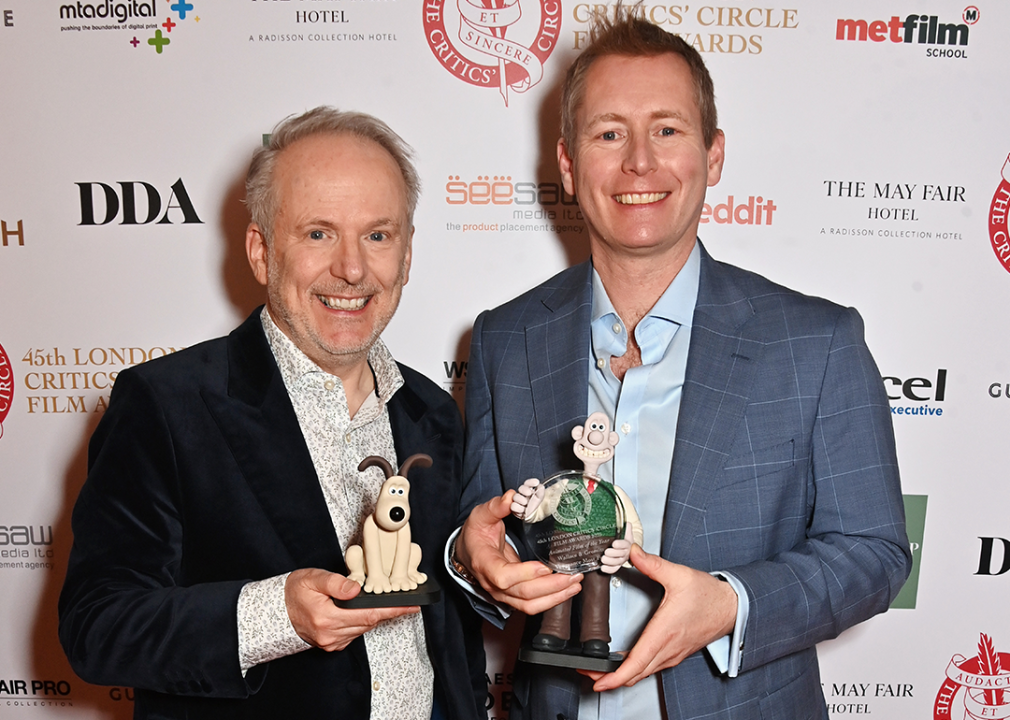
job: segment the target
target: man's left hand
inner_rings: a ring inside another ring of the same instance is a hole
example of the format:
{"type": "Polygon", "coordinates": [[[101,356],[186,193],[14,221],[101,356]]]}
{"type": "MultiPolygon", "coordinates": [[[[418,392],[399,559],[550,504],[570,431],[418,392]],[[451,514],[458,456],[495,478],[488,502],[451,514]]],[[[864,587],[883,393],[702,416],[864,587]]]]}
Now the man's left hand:
{"type": "Polygon", "coordinates": [[[674,666],[715,640],[732,632],[736,621],[738,597],[730,585],[707,573],[673,563],[646,552],[637,544],[632,547],[630,558],[632,565],[647,576],[663,585],[665,590],[663,601],[620,667],[612,673],[584,672],[595,680],[594,690],[600,692],[623,686],[630,686],[663,669],[674,666]]]}

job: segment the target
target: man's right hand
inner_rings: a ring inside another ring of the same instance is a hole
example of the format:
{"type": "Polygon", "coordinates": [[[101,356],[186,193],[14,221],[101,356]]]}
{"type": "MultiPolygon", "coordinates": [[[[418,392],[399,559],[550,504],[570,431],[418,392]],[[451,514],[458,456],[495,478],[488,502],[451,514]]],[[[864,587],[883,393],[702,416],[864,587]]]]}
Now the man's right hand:
{"type": "Polygon", "coordinates": [[[285,584],[285,599],[288,615],[297,634],[306,642],[327,651],[343,650],[356,638],[386,620],[421,611],[418,606],[364,609],[342,609],[333,604],[333,599],[349,600],[358,595],[362,588],[357,583],[343,576],[320,569],[299,569],[290,573],[285,584]]]}
{"type": "Polygon", "coordinates": [[[473,509],[456,540],[455,551],[458,560],[470,570],[484,589],[498,602],[505,604],[529,615],[538,614],[580,593],[582,576],[554,573],[542,563],[535,561],[522,562],[515,551],[505,540],[506,534],[503,519],[509,515],[515,492],[510,489],[505,495],[491,500],[473,509]]]}

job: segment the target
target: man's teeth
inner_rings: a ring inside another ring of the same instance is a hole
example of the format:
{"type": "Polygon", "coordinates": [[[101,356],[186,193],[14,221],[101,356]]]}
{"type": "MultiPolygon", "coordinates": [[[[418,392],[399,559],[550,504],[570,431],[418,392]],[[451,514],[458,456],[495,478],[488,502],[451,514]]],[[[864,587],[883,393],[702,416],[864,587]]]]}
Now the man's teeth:
{"type": "Polygon", "coordinates": [[[585,446],[581,446],[582,453],[587,456],[591,458],[601,458],[608,457],[610,452],[609,447],[601,450],[593,450],[585,446]]]}
{"type": "Polygon", "coordinates": [[[320,300],[330,309],[347,310],[360,310],[366,303],[368,298],[364,297],[349,299],[323,296],[319,296],[320,300]]]}
{"type": "Polygon", "coordinates": [[[670,193],[662,192],[654,193],[629,193],[616,195],[615,198],[619,203],[629,205],[649,204],[660,200],[666,197],[670,193]]]}

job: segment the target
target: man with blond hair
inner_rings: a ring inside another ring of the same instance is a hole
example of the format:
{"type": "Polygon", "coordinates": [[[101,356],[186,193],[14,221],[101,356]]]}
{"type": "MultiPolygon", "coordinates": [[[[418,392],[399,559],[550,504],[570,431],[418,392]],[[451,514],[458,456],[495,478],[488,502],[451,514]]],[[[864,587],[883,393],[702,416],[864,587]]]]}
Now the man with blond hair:
{"type": "MultiPolygon", "coordinates": [[[[889,607],[911,567],[888,401],[856,311],[786,289],[750,272],[715,261],[696,237],[707,188],[720,180],[726,142],[717,124],[712,82],[699,54],[686,42],[618,7],[615,20],[599,17],[591,42],[569,71],[563,89],[559,166],[566,191],[577,196],[590,234],[591,261],[567,270],[509,303],[480,315],[475,322],[468,368],[464,505],[474,508],[453,546],[452,564],[484,599],[534,615],[578,594],[583,577],[554,574],[504,542],[512,495],[524,478],[543,478],[576,465],[569,432],[592,412],[604,412],[621,435],[612,462],[601,470],[633,499],[644,527],[644,548],[635,545],[628,556],[635,569],[621,569],[611,581],[610,648],[627,652],[622,665],[612,673],[575,671],[517,663],[512,718],[597,720],[827,718],[814,645],[889,607]]],[[[539,649],[573,648],[575,636],[554,624],[532,640],[539,649]]],[[[493,622],[501,615],[475,600],[493,622]]]]}

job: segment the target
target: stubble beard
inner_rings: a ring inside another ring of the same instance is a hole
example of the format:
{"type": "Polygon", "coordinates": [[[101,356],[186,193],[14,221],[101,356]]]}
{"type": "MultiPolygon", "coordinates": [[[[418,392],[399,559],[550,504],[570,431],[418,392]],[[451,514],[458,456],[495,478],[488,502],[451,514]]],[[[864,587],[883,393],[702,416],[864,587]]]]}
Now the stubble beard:
{"type": "MultiPolygon", "coordinates": [[[[271,263],[268,268],[267,295],[270,309],[276,312],[294,343],[304,354],[318,364],[313,355],[321,353],[332,360],[332,365],[348,367],[366,359],[371,349],[394,315],[400,301],[407,262],[403,261],[395,282],[388,293],[389,303],[377,318],[367,338],[355,345],[337,345],[326,340],[318,331],[311,321],[309,311],[300,312],[289,306],[280,290],[282,280],[276,263],[271,263]],[[317,349],[318,353],[306,352],[317,349]]],[[[321,302],[317,295],[328,295],[353,294],[374,296],[382,292],[382,288],[372,285],[353,285],[346,283],[337,283],[324,288],[312,287],[309,291],[312,302],[321,302]]]]}

